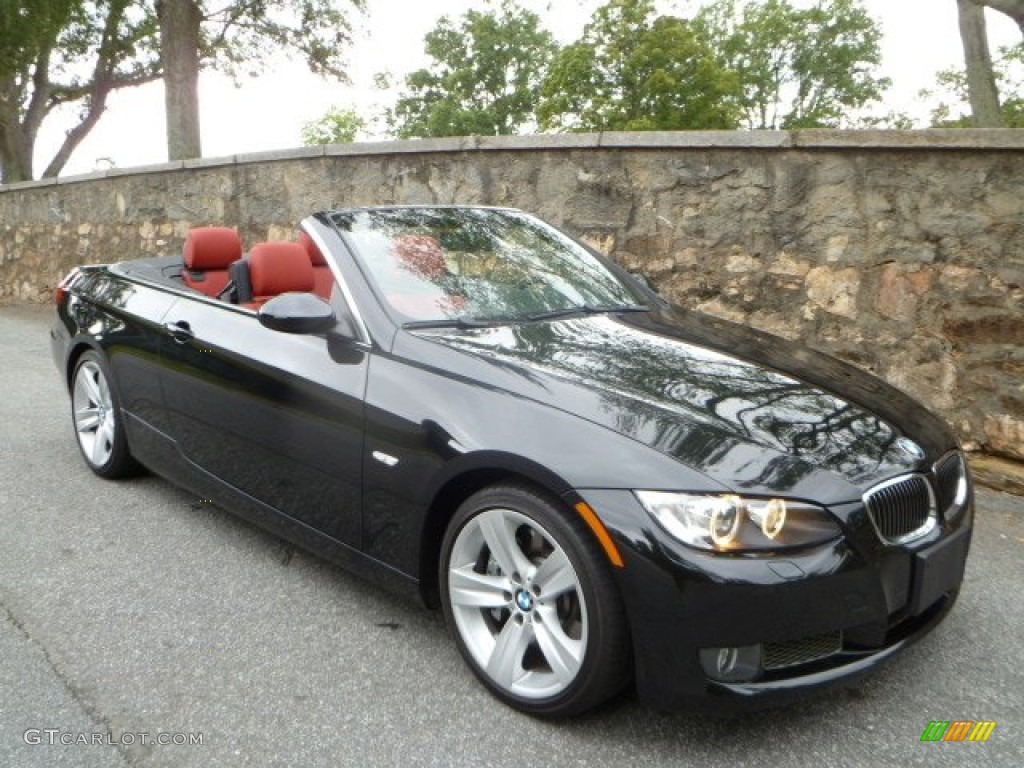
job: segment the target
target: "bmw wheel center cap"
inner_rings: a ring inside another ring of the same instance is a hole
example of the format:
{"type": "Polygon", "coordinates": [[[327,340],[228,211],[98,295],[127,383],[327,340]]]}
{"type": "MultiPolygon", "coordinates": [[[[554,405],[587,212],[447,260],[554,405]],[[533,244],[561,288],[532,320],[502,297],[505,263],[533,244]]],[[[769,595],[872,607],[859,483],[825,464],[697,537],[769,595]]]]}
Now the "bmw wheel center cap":
{"type": "Polygon", "coordinates": [[[530,593],[525,590],[520,590],[516,596],[516,603],[519,609],[524,612],[529,612],[533,607],[534,601],[530,593]]]}

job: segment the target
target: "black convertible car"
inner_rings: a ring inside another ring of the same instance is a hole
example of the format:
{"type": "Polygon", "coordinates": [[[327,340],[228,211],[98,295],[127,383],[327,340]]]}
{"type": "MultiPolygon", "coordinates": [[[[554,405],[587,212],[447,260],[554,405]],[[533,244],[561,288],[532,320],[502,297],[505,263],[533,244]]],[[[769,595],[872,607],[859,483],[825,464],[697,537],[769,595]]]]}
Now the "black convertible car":
{"type": "Polygon", "coordinates": [[[487,688],[510,705],[537,715],[562,716],[585,711],[634,683],[641,699],[663,710],[691,704],[710,709],[793,698],[871,669],[932,629],[952,607],[961,583],[972,530],[972,492],[965,461],[951,430],[908,396],[848,365],[779,338],[668,305],[643,282],[559,231],[520,211],[476,207],[377,207],[324,212],[303,220],[297,241],[244,245],[232,229],[210,226],[190,231],[183,255],[77,268],[60,284],[52,336],[54,359],[70,390],[75,434],[88,467],[104,478],[125,475],[143,466],[343,566],[443,610],[462,656],[487,688]]]}

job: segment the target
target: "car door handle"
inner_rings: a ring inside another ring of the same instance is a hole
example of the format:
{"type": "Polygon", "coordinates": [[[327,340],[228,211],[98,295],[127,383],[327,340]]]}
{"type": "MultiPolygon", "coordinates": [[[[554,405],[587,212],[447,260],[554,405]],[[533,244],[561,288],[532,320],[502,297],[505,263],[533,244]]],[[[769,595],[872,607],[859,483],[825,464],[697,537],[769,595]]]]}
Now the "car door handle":
{"type": "Polygon", "coordinates": [[[171,323],[165,323],[163,327],[177,343],[186,343],[194,338],[194,334],[187,321],[179,321],[171,323]]]}

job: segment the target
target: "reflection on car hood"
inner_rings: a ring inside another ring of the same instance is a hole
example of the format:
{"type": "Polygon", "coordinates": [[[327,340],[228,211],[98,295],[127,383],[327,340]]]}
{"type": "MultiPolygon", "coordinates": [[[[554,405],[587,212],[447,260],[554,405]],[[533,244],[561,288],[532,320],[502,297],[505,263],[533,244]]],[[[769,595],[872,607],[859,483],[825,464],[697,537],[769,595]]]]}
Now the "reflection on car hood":
{"type": "Polygon", "coordinates": [[[490,362],[518,376],[520,392],[627,435],[681,461],[732,489],[753,493],[786,492],[815,498],[852,499],[878,479],[925,465],[955,443],[946,426],[908,396],[849,365],[780,338],[705,316],[668,311],[494,327],[466,332],[431,334],[432,340],[490,362]],[[901,437],[910,436],[927,456],[916,455],[901,437]]]}

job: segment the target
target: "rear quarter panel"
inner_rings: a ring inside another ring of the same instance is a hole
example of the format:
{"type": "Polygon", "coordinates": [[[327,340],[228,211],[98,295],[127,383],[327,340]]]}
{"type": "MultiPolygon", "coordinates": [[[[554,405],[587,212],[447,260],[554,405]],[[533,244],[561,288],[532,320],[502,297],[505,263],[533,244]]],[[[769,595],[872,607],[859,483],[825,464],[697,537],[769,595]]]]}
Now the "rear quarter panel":
{"type": "Polygon", "coordinates": [[[57,323],[66,339],[63,351],[54,353],[69,384],[74,364],[83,351],[90,348],[102,351],[109,363],[121,402],[122,409],[133,417],[140,419],[159,429],[165,419],[158,374],[161,320],[176,300],[175,294],[157,287],[133,281],[116,271],[116,267],[101,267],[85,271],[72,285],[64,304],[58,308],[57,323]]]}

